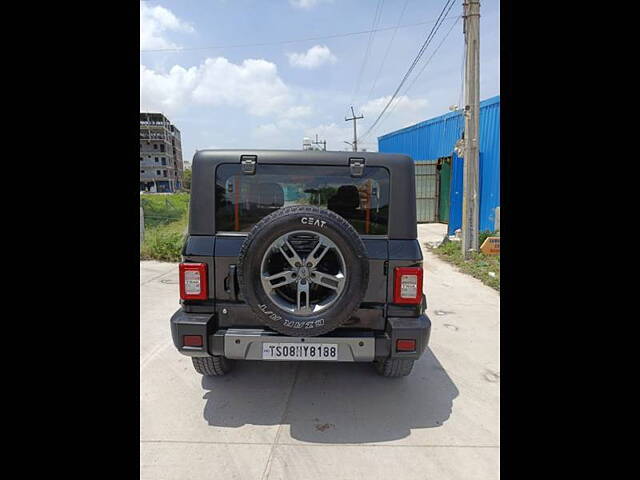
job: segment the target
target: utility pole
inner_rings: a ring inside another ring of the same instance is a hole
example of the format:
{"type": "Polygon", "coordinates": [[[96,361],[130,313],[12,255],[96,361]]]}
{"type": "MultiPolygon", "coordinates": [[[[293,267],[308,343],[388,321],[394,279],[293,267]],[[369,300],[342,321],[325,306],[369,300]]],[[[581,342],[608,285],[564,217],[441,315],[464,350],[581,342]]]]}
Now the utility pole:
{"type": "Polygon", "coordinates": [[[318,141],[318,134],[316,134],[316,140],[313,142],[311,143],[318,145],[322,144],[323,146],[323,151],[326,151],[326,140],[320,141],[318,141]]]}
{"type": "Polygon", "coordinates": [[[480,6],[479,0],[463,0],[463,10],[466,57],[465,74],[464,143],[463,209],[462,216],[462,252],[464,259],[468,259],[471,251],[479,251],[479,127],[479,28],[480,6]]]}
{"type": "Polygon", "coordinates": [[[353,121],[354,136],[353,137],[353,143],[345,142],[353,146],[353,152],[357,152],[357,138],[356,121],[359,119],[363,119],[364,117],[362,115],[358,116],[355,115],[353,107],[351,105],[352,117],[350,118],[345,117],[345,121],[353,121]]]}

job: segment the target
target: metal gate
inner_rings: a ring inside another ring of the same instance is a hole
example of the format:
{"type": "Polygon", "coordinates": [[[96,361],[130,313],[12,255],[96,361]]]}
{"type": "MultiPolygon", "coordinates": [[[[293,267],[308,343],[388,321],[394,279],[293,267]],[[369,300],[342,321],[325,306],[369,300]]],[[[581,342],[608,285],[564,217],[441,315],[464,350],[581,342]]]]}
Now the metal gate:
{"type": "Polygon", "coordinates": [[[416,210],[418,223],[429,223],[437,221],[438,205],[438,181],[437,160],[423,160],[415,162],[416,196],[416,210]]]}
{"type": "Polygon", "coordinates": [[[452,157],[447,157],[439,159],[438,174],[438,222],[443,223],[449,223],[450,199],[451,176],[452,164],[452,157]]]}

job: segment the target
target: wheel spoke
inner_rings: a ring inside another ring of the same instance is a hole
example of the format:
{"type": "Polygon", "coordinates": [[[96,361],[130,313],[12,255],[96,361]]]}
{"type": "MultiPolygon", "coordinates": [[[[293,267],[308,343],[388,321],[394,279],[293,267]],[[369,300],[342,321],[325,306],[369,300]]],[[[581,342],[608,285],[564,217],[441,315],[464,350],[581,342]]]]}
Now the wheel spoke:
{"type": "Polygon", "coordinates": [[[341,273],[334,275],[324,273],[316,271],[312,273],[310,280],[317,284],[328,288],[337,291],[342,289],[345,279],[344,275],[341,273]]]}
{"type": "Polygon", "coordinates": [[[268,297],[278,308],[292,315],[309,316],[327,309],[341,298],[345,288],[348,272],[341,250],[330,238],[318,232],[303,230],[296,230],[284,234],[273,240],[263,255],[260,270],[261,287],[268,297]],[[318,267],[325,272],[341,272],[337,274],[319,272],[318,267]],[[295,248],[300,248],[304,253],[297,252],[295,248]],[[321,290],[317,286],[326,287],[321,290]]]}
{"type": "Polygon", "coordinates": [[[288,241],[285,239],[278,247],[280,251],[290,265],[295,268],[299,267],[302,263],[302,262],[298,254],[288,241]],[[287,248],[283,248],[285,245],[287,248]]]}
{"type": "Polygon", "coordinates": [[[297,287],[297,305],[296,312],[306,313],[310,312],[309,285],[309,282],[299,281],[297,287]]]}
{"type": "Polygon", "coordinates": [[[315,268],[319,264],[322,259],[332,246],[320,238],[317,244],[307,257],[306,262],[307,264],[311,264],[309,268],[315,268]]]}
{"type": "Polygon", "coordinates": [[[262,276],[263,285],[265,289],[270,290],[281,287],[294,282],[296,276],[295,272],[291,271],[284,271],[282,272],[268,276],[262,276]]]}

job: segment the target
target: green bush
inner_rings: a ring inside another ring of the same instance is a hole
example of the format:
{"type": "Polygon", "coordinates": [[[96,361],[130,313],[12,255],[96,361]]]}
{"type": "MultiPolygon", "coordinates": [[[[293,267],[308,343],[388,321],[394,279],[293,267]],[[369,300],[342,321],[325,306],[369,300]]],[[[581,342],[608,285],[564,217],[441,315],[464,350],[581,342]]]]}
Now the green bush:
{"type": "Polygon", "coordinates": [[[145,228],[151,228],[172,223],[181,219],[187,213],[190,197],[189,193],[176,193],[171,195],[145,194],[140,196],[140,204],[144,211],[145,224],[145,228]]]}
{"type": "MultiPolygon", "coordinates": [[[[474,277],[480,280],[487,285],[499,291],[500,291],[500,255],[486,255],[480,252],[475,252],[471,254],[468,260],[464,260],[461,250],[461,242],[455,242],[449,241],[443,243],[438,247],[433,250],[440,258],[449,262],[458,267],[461,271],[474,277]],[[488,275],[490,271],[494,275],[488,275]]],[[[489,236],[494,236],[495,232],[486,231],[481,233],[480,238],[480,245],[489,236]]]]}
{"type": "Polygon", "coordinates": [[[181,260],[181,252],[184,241],[184,234],[174,231],[168,231],[162,228],[156,228],[145,231],[145,237],[140,254],[140,258],[144,260],[154,259],[159,261],[178,262],[181,260]]]}
{"type": "Polygon", "coordinates": [[[140,203],[144,211],[145,229],[144,240],[140,250],[140,260],[153,260],[173,262],[181,261],[181,253],[185,237],[187,222],[187,215],[190,195],[186,193],[176,193],[171,195],[157,195],[153,194],[141,195],[140,203]]]}
{"type": "Polygon", "coordinates": [[[484,230],[484,231],[479,232],[479,246],[483,246],[482,245],[486,239],[486,238],[494,236],[499,236],[499,232],[495,231],[488,230],[484,230]]]}

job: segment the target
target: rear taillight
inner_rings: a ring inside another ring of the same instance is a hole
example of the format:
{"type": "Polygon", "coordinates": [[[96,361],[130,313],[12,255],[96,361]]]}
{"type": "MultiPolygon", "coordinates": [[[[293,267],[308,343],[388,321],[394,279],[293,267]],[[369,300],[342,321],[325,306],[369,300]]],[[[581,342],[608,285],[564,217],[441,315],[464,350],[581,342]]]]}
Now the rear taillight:
{"type": "Polygon", "coordinates": [[[422,267],[396,267],[394,270],[394,303],[399,304],[419,304],[422,299],[423,271],[422,267]]]}
{"type": "Polygon", "coordinates": [[[184,300],[203,300],[207,299],[207,265],[204,263],[180,263],[179,268],[180,296],[184,300]]]}
{"type": "Polygon", "coordinates": [[[198,347],[202,347],[203,345],[203,341],[202,336],[198,335],[186,335],[184,336],[183,337],[183,346],[198,347]]]}
{"type": "Polygon", "coordinates": [[[414,352],[416,349],[416,340],[414,339],[399,339],[396,343],[396,350],[399,352],[414,352]]]}

